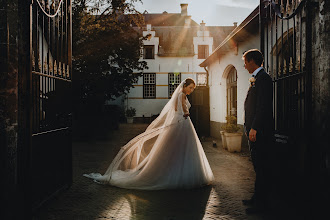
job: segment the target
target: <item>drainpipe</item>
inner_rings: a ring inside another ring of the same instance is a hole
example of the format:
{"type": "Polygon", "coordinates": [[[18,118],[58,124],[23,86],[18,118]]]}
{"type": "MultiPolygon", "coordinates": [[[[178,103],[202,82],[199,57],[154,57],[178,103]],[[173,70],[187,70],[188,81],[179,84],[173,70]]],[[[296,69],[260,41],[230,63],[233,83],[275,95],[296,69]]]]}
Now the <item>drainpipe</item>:
{"type": "Polygon", "coordinates": [[[206,85],[208,89],[209,86],[209,72],[207,68],[206,67],[205,65],[204,67],[205,72],[206,70],[207,76],[207,82],[206,85]]]}

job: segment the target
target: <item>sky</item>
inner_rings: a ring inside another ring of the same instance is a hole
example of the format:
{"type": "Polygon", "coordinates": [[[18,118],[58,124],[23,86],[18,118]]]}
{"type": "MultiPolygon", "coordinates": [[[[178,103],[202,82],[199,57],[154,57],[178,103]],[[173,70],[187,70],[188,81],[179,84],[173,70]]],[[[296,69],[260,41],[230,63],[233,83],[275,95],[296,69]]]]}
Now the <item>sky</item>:
{"type": "Polygon", "coordinates": [[[136,9],[142,13],[146,10],[150,13],[161,13],[165,11],[169,13],[181,13],[180,3],[188,3],[188,15],[191,15],[191,18],[198,23],[202,23],[202,19],[206,24],[206,26],[232,26],[233,22],[237,22],[238,26],[259,4],[260,0],[142,0],[143,4],[136,4],[136,9]]]}

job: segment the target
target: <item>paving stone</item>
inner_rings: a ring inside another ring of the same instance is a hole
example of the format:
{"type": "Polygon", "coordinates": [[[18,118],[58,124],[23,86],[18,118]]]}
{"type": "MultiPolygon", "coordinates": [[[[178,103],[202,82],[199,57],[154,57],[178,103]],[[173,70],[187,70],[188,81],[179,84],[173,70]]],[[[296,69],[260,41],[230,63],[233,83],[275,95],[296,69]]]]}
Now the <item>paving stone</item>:
{"type": "Polygon", "coordinates": [[[132,138],[146,129],[147,124],[121,124],[118,130],[113,132],[104,140],[77,141],[73,142],[73,184],[71,188],[57,195],[54,199],[43,206],[35,215],[34,220],[67,220],[95,220],[127,220],[186,220],[237,219],[262,219],[261,216],[253,215],[249,216],[245,215],[245,208],[242,204],[242,200],[252,197],[255,175],[251,162],[247,156],[247,148],[240,153],[230,153],[222,148],[220,139],[205,138],[202,143],[215,177],[213,186],[190,190],[175,190],[153,191],[132,190],[122,189],[107,185],[100,185],[81,175],[85,173],[96,172],[104,173],[119,149],[132,138]],[[212,146],[215,139],[217,147],[212,146]]]}

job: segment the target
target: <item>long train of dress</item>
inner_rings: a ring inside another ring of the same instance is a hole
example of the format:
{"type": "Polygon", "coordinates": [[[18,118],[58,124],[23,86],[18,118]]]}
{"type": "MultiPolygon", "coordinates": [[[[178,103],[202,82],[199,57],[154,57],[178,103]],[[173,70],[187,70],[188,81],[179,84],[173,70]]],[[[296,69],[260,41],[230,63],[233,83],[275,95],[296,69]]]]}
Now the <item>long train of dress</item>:
{"type": "MultiPolygon", "coordinates": [[[[97,182],[111,185],[123,188],[133,189],[152,190],[182,188],[193,188],[211,184],[214,179],[212,171],[194,127],[190,118],[185,119],[183,116],[182,102],[181,104],[182,92],[177,97],[178,109],[175,111],[170,111],[158,118],[147,128],[145,132],[132,139],[129,143],[122,147],[104,175],[96,173],[84,174],[84,176],[94,179],[97,182]]],[[[190,104],[187,99],[185,105],[189,110],[190,104]]]]}

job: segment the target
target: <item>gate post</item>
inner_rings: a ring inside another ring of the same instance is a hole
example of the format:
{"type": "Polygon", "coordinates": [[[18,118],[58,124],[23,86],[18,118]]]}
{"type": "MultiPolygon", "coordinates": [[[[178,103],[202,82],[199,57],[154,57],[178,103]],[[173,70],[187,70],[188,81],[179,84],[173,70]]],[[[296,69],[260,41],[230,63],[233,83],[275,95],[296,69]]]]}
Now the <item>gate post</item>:
{"type": "Polygon", "coordinates": [[[31,27],[32,23],[31,18],[32,0],[27,1],[18,1],[18,74],[18,124],[17,159],[17,177],[18,191],[19,195],[22,199],[23,211],[24,219],[32,219],[31,206],[31,199],[30,172],[31,134],[32,134],[31,127],[31,82],[32,84],[31,75],[31,41],[31,27]]]}

